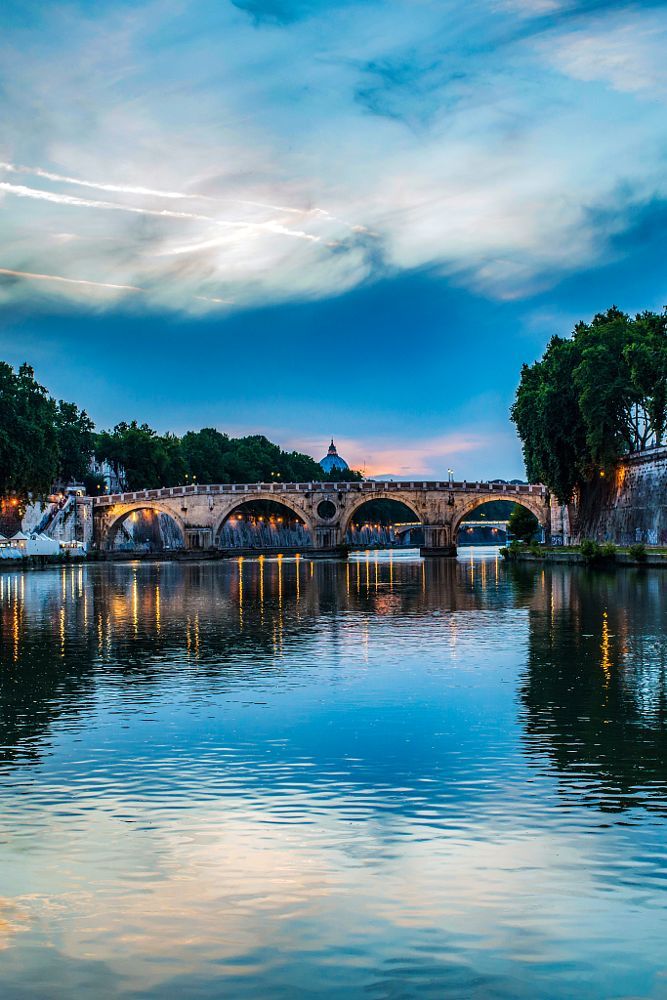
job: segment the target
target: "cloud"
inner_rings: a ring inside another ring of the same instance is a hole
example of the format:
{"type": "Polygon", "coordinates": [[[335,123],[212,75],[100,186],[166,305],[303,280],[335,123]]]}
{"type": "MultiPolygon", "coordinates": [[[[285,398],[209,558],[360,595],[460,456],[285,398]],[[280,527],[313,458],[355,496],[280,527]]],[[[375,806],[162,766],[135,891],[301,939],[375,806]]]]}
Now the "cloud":
{"type": "MultiPolygon", "coordinates": [[[[459,478],[463,478],[462,461],[469,468],[471,456],[487,455],[486,467],[489,468],[490,455],[512,450],[515,437],[509,433],[501,433],[479,426],[467,432],[453,432],[429,438],[415,436],[410,440],[386,440],[374,435],[362,440],[349,437],[336,437],[337,450],[353,469],[363,470],[369,478],[390,478],[398,480],[409,480],[413,478],[446,479],[448,468],[457,465],[459,478]]],[[[289,446],[316,456],[322,451],[322,440],[313,438],[300,438],[290,441],[289,446]]]]}
{"type": "Polygon", "coordinates": [[[625,11],[612,18],[601,19],[584,28],[569,32],[544,47],[548,60],[563,73],[579,81],[606,83],[619,92],[643,95],[650,98],[664,101],[667,96],[667,68],[664,57],[667,40],[667,22],[663,12],[645,13],[640,18],[625,11]]]}
{"type": "MultiPolygon", "coordinates": [[[[137,308],[178,313],[218,306],[220,299],[244,308],[281,301],[329,298],[389,274],[430,268],[467,289],[503,301],[530,295],[578,269],[602,262],[612,251],[595,220],[622,197],[626,218],[634,205],[667,195],[664,167],[664,117],[653,98],[664,94],[660,13],[635,7],[620,11],[587,4],[520,3],[529,15],[518,29],[515,12],[497,0],[462,8],[451,0],[421,0],[416,18],[412,2],[340,3],[334,20],[327,5],[309,1],[196,5],[197,19],[170,0],[156,0],[120,14],[103,7],[83,19],[51,4],[25,29],[7,28],[0,50],[5,117],[0,155],[4,268],[63,278],[38,287],[76,303],[87,282],[147,289],[137,308]]],[[[36,300],[37,282],[14,282],[4,301],[36,300]]]]}

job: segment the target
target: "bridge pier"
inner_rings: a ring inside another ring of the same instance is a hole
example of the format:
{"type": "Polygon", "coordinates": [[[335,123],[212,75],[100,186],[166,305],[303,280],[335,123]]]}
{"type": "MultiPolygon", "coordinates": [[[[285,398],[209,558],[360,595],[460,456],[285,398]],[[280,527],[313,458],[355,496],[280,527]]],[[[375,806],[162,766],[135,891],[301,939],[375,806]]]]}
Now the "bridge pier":
{"type": "Polygon", "coordinates": [[[420,547],[420,555],[424,557],[442,557],[455,558],[457,555],[457,546],[454,544],[450,544],[445,546],[424,546],[420,547]]]}
{"type": "Polygon", "coordinates": [[[424,543],[420,548],[420,555],[427,557],[455,557],[457,553],[456,545],[452,540],[450,525],[423,525],[424,543]]]}

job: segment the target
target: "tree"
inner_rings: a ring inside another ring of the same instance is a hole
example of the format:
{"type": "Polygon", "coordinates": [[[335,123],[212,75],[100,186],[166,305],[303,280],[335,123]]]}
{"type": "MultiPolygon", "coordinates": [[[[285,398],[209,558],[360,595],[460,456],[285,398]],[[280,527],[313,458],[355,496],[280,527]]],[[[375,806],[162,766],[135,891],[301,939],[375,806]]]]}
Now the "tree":
{"type": "Polygon", "coordinates": [[[515,538],[528,543],[536,536],[539,527],[537,519],[527,508],[517,503],[508,520],[508,532],[515,538]]]}
{"type": "Polygon", "coordinates": [[[573,376],[579,361],[578,345],[573,341],[555,337],[550,342],[542,360],[530,366],[524,365],[511,414],[523,443],[524,458],[528,477],[531,481],[545,483],[562,503],[568,503],[575,490],[586,478],[589,461],[586,445],[586,433],[573,376]]]}
{"type": "Polygon", "coordinates": [[[625,359],[629,367],[631,383],[638,399],[638,406],[634,416],[636,423],[640,417],[639,407],[644,410],[646,423],[653,436],[653,444],[658,447],[663,443],[667,429],[667,309],[660,316],[648,311],[636,316],[634,340],[625,348],[625,359]]]}
{"type": "Polygon", "coordinates": [[[228,436],[213,428],[203,428],[196,432],[187,432],[181,440],[183,456],[190,476],[201,483],[225,483],[229,481],[228,473],[225,463],[225,456],[229,451],[231,446],[228,436]]]}
{"type": "Polygon", "coordinates": [[[83,481],[88,473],[90,462],[94,449],[95,439],[93,422],[84,410],[79,410],[76,404],[60,400],[57,405],[56,414],[56,425],[59,455],[58,468],[58,477],[64,484],[83,481]]]}
{"type": "Polygon", "coordinates": [[[570,339],[552,338],[541,360],[530,366],[524,365],[511,414],[522,441],[527,473],[531,480],[544,482],[562,503],[569,502],[576,491],[586,487],[600,471],[612,466],[624,455],[661,443],[665,438],[667,415],[667,313],[642,312],[633,319],[613,305],[607,312],[596,315],[590,323],[578,323],[570,339]]]}
{"type": "Polygon", "coordinates": [[[8,364],[0,361],[0,497],[12,496],[24,501],[30,496],[36,499],[48,496],[58,470],[59,453],[55,404],[43,386],[36,382],[33,369],[27,364],[21,365],[17,372],[8,364]]]}
{"type": "Polygon", "coordinates": [[[178,485],[185,481],[186,466],[179,439],[171,434],[161,436],[146,424],[139,425],[136,421],[118,423],[111,432],[105,431],[98,435],[95,451],[98,458],[109,462],[128,490],[146,489],[178,485]]]}
{"type": "Polygon", "coordinates": [[[580,408],[586,428],[587,445],[593,464],[602,467],[613,465],[618,458],[624,454],[642,450],[662,439],[665,428],[665,393],[667,385],[667,314],[658,315],[646,312],[633,319],[613,306],[605,313],[596,315],[589,325],[581,323],[575,328],[575,340],[579,347],[581,360],[574,374],[580,408]]]}

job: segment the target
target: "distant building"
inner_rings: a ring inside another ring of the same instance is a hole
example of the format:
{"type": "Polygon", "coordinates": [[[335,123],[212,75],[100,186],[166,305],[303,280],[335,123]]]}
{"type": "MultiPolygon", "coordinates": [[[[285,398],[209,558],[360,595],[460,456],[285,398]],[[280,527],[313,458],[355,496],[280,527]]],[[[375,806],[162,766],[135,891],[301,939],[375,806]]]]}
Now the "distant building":
{"type": "Polygon", "coordinates": [[[325,473],[329,473],[334,470],[343,471],[350,469],[346,461],[338,455],[334,442],[332,437],[331,443],[328,450],[327,455],[322,458],[319,463],[325,473]]]}
{"type": "Polygon", "coordinates": [[[122,468],[117,472],[107,460],[98,460],[95,456],[90,461],[89,471],[91,475],[98,476],[104,480],[106,493],[120,493],[124,491],[125,485],[125,474],[122,468]]]}

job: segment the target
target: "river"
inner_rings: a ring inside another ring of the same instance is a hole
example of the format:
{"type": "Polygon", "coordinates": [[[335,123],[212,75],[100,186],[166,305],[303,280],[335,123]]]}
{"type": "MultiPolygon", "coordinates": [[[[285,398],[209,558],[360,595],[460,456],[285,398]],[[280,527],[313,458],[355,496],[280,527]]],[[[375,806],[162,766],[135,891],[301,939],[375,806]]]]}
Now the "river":
{"type": "Polygon", "coordinates": [[[667,981],[667,573],[638,570],[591,571],[576,567],[505,566],[494,551],[475,549],[453,560],[421,561],[415,552],[360,554],[346,562],[275,559],[220,562],[96,564],[0,575],[0,979],[2,998],[388,998],[666,998],[667,981]]]}

